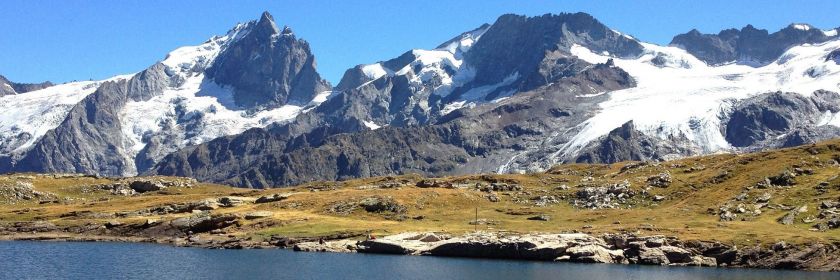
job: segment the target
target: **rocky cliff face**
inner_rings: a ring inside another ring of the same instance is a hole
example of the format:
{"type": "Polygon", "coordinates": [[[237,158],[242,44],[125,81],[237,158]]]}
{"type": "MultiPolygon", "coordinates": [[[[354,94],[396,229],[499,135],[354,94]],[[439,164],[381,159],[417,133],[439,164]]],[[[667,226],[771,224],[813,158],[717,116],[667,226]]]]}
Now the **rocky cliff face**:
{"type": "Polygon", "coordinates": [[[38,90],[46,88],[55,85],[48,81],[41,83],[17,83],[9,81],[6,77],[0,75],[0,97],[7,95],[11,95],[29,92],[38,90]]]}
{"type": "Polygon", "coordinates": [[[304,105],[313,99],[318,93],[330,90],[330,85],[317,74],[315,58],[312,54],[308,42],[296,38],[289,26],[280,30],[271,15],[266,12],[242,37],[225,47],[207,71],[207,77],[213,79],[219,84],[234,87],[234,99],[237,105],[248,108],[259,107],[276,107],[290,103],[304,105]]]}
{"type": "Polygon", "coordinates": [[[824,115],[837,113],[840,109],[840,95],[834,92],[824,91],[818,91],[809,96],[796,93],[784,92],[768,93],[744,100],[737,104],[729,116],[725,127],[727,140],[737,147],[750,147],[754,149],[774,148],[801,145],[835,137],[840,131],[837,127],[820,124],[824,115]]]}
{"type": "Polygon", "coordinates": [[[686,142],[684,138],[676,141],[664,141],[658,138],[646,135],[636,129],[632,121],[630,121],[617,128],[596,141],[592,142],[578,154],[574,161],[580,163],[611,163],[625,161],[660,161],[668,159],[669,156],[687,154],[691,152],[684,147],[680,147],[675,143],[686,142]]]}
{"type": "Polygon", "coordinates": [[[787,27],[774,33],[748,25],[740,30],[734,29],[723,30],[717,34],[703,34],[695,29],[685,34],[675,36],[670,44],[684,49],[693,55],[711,65],[715,65],[732,62],[754,65],[761,65],[769,63],[777,59],[785,51],[791,47],[804,44],[820,43],[838,38],[836,32],[826,32],[805,24],[792,24],[787,27]]]}
{"type": "MultiPolygon", "coordinates": [[[[577,13],[573,14],[545,15],[537,17],[528,17],[516,15],[502,15],[465,56],[465,62],[475,70],[474,84],[480,86],[500,83],[512,75],[520,77],[519,81],[510,84],[506,87],[521,91],[527,91],[546,84],[559,77],[574,72],[567,68],[570,64],[566,57],[571,47],[576,44],[584,46],[596,52],[608,52],[619,57],[629,57],[641,54],[642,46],[636,41],[611,30],[588,14],[577,13]]],[[[495,97],[498,93],[492,91],[488,96],[489,100],[495,97]]]]}

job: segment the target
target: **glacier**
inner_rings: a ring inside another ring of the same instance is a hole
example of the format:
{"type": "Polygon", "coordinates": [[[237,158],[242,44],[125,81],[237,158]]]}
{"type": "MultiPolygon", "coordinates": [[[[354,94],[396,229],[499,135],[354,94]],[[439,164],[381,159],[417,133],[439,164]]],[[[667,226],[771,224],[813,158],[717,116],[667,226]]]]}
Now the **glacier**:
{"type": "MultiPolygon", "coordinates": [[[[609,95],[608,101],[600,103],[600,112],[580,125],[581,130],[552,156],[558,161],[578,152],[588,143],[631,120],[643,133],[665,139],[672,137],[685,137],[703,153],[714,153],[734,150],[726,140],[721,130],[721,118],[735,101],[761,94],[776,91],[794,92],[808,96],[817,90],[840,91],[840,65],[825,59],[825,55],[840,48],[840,40],[833,40],[820,44],[813,45],[807,44],[791,48],[774,62],[762,67],[732,64],[711,67],[680,48],[644,43],[645,53],[636,58],[624,59],[596,53],[578,45],[572,46],[572,55],[591,63],[604,63],[612,59],[615,65],[627,71],[638,83],[637,87],[605,93],[609,95]]],[[[821,124],[840,126],[840,118],[829,113],[821,124]]]]}

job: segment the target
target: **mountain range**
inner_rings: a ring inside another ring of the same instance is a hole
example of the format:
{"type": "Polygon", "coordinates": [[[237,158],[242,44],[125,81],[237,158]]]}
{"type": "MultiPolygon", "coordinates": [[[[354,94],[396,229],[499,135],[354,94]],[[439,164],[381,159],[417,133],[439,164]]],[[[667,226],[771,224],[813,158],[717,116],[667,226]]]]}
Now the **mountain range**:
{"type": "Polygon", "coordinates": [[[509,14],[458,35],[435,48],[410,50],[397,57],[348,69],[335,87],[318,75],[315,57],[306,41],[299,38],[290,27],[279,27],[272,16],[264,12],[258,20],[237,25],[222,36],[216,36],[199,45],[179,48],[141,72],[103,80],[58,84],[19,84],[0,77],[0,172],[62,172],[96,174],[105,176],[168,175],[192,177],[199,180],[255,188],[286,186],[305,182],[412,173],[434,176],[474,173],[537,172],[567,162],[608,163],[630,160],[655,161],[712,153],[752,151],[800,145],[840,136],[840,29],[821,30],[806,24],[794,24],[773,33],[750,26],[707,35],[695,30],[675,36],[668,47],[647,43],[612,29],[586,13],[554,14],[532,17],[509,14]]]}

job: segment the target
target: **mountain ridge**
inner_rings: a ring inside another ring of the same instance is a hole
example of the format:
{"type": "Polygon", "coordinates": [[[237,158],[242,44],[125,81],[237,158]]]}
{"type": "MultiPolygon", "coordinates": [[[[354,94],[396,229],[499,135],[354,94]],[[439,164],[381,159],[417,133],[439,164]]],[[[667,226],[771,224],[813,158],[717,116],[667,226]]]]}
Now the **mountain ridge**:
{"type": "Polygon", "coordinates": [[[430,176],[490,172],[535,172],[563,162],[609,162],[627,160],[662,160],[708,153],[757,150],[794,145],[840,136],[837,108],[824,105],[840,101],[836,81],[840,68],[837,34],[796,23],[773,34],[750,26],[707,35],[695,30],[675,37],[670,46],[655,46],[613,30],[586,13],[566,13],[527,17],[510,14],[458,35],[430,50],[414,49],[392,59],[351,67],[334,88],[319,75],[308,42],[296,37],[290,26],[280,27],[267,11],[257,20],[235,26],[226,36],[218,36],[201,45],[176,49],[162,61],[129,79],[107,82],[71,110],[66,109],[69,115],[42,137],[10,129],[0,137],[0,171],[78,172],[109,175],[153,174],[191,176],[203,180],[260,188],[303,183],[314,180],[334,180],[415,172],[430,176]],[[705,111],[685,109],[672,118],[667,107],[679,108],[687,100],[695,100],[705,111]],[[764,120],[755,108],[768,111],[779,117],[764,120]],[[781,104],[767,102],[780,91],[781,104]],[[733,94],[724,95],[726,88],[736,89],[733,94]],[[740,144],[739,139],[756,139],[740,144]]]}

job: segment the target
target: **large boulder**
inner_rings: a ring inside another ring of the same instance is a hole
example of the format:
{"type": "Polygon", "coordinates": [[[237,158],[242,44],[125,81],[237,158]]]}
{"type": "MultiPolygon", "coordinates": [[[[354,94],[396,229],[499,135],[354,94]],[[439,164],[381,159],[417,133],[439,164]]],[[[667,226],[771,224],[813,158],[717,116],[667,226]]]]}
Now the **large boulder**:
{"type": "Polygon", "coordinates": [[[243,197],[229,196],[225,196],[227,197],[222,197],[218,199],[218,203],[223,207],[234,207],[250,203],[256,201],[252,198],[243,197]]]}
{"type": "MultiPolygon", "coordinates": [[[[551,234],[541,235],[507,236],[499,234],[477,233],[461,237],[448,239],[431,248],[427,253],[431,255],[442,256],[489,258],[520,259],[552,261],[565,256],[570,247],[592,245],[605,246],[603,240],[584,234],[551,234]]],[[[588,258],[584,248],[579,250],[579,256],[584,259],[588,258]]],[[[593,251],[592,256],[604,254],[602,250],[593,251]]]]}
{"type": "Polygon", "coordinates": [[[572,262],[591,263],[623,263],[625,260],[622,250],[611,250],[600,245],[592,244],[587,245],[578,246],[567,249],[566,252],[569,258],[568,260],[572,262]]]}
{"type": "Polygon", "coordinates": [[[416,250],[409,248],[403,246],[397,242],[386,240],[375,240],[369,240],[363,241],[359,244],[358,251],[365,253],[392,254],[396,254],[405,255],[412,254],[416,252],[416,250]]]}
{"type": "Polygon", "coordinates": [[[129,188],[139,193],[158,191],[169,188],[190,188],[196,185],[197,181],[191,178],[175,178],[153,177],[137,177],[135,178],[129,178],[121,181],[120,183],[128,184],[129,188]]]}
{"type": "Polygon", "coordinates": [[[668,258],[662,250],[657,248],[645,248],[639,251],[638,260],[638,264],[659,265],[668,265],[670,262],[668,258]]]}
{"type": "Polygon", "coordinates": [[[666,188],[667,187],[671,184],[672,180],[671,174],[668,172],[664,172],[657,175],[649,177],[647,180],[647,182],[650,186],[666,188]]]}
{"type": "Polygon", "coordinates": [[[167,187],[162,184],[162,183],[158,181],[148,180],[138,180],[130,183],[129,186],[130,188],[138,193],[142,193],[162,190],[167,187]]]}
{"type": "Polygon", "coordinates": [[[196,233],[207,232],[218,229],[222,229],[230,226],[236,224],[238,219],[236,216],[228,214],[220,215],[210,215],[206,213],[201,213],[194,215],[175,219],[170,222],[172,226],[186,232],[192,232],[196,233]]]}
{"type": "Polygon", "coordinates": [[[663,246],[659,248],[667,258],[670,263],[689,263],[693,261],[692,254],[686,250],[679,247],[671,246],[663,246]]]}
{"type": "Polygon", "coordinates": [[[387,212],[399,214],[407,212],[407,207],[400,204],[397,201],[390,197],[384,197],[374,196],[365,198],[359,202],[359,206],[365,209],[365,211],[370,212],[380,213],[387,212]]]}
{"type": "Polygon", "coordinates": [[[291,194],[272,194],[274,195],[262,196],[260,197],[254,202],[258,204],[275,202],[280,201],[286,199],[291,196],[289,195],[291,194]]]}
{"type": "Polygon", "coordinates": [[[247,220],[251,220],[265,218],[272,217],[273,213],[269,211],[257,211],[253,212],[250,212],[245,214],[244,218],[247,220]]]}

